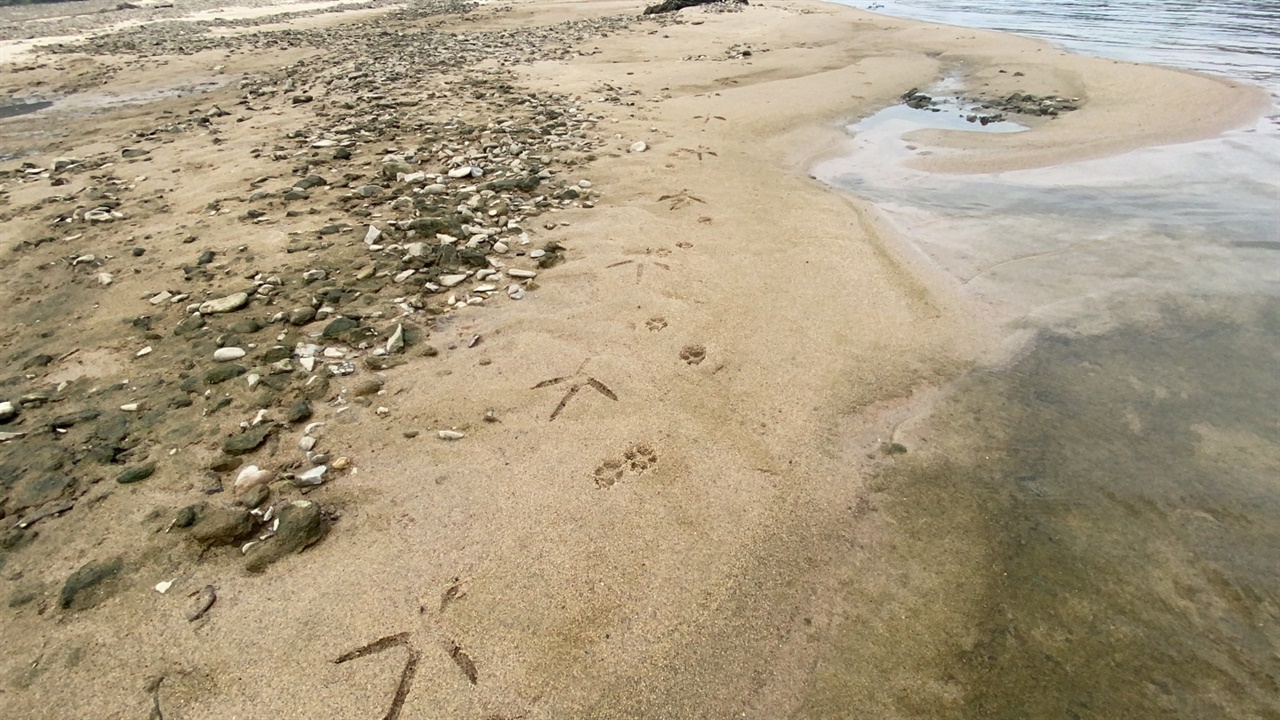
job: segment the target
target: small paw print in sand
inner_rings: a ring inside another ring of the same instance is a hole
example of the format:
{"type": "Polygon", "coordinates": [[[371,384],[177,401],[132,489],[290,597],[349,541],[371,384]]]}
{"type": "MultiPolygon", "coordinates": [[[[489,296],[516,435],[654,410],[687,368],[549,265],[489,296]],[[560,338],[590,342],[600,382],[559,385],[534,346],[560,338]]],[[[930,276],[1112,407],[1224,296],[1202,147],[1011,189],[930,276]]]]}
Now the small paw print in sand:
{"type": "Polygon", "coordinates": [[[656,316],[647,320],[645,323],[647,329],[653,332],[657,332],[666,328],[668,324],[666,319],[661,316],[656,316]]]}
{"type": "Polygon", "coordinates": [[[689,345],[684,347],[680,353],[680,358],[688,364],[693,365],[698,365],[706,359],[706,347],[700,345],[689,345]]]}
{"type": "Polygon", "coordinates": [[[615,458],[604,461],[594,472],[593,477],[598,487],[604,489],[612,486],[622,479],[626,474],[643,475],[658,463],[658,454],[649,445],[636,443],[632,445],[626,450],[621,458],[615,458]]]}

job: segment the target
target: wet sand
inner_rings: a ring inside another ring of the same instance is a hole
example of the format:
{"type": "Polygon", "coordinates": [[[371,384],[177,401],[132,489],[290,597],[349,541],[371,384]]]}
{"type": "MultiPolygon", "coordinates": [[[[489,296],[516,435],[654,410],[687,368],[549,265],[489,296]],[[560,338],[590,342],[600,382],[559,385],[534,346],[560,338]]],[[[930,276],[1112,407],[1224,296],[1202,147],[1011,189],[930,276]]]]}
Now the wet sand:
{"type": "MultiPolygon", "coordinates": [[[[305,496],[339,515],[322,541],[251,576],[234,547],[198,553],[180,533],[163,533],[178,509],[200,498],[195,477],[213,455],[221,435],[175,428],[151,449],[159,469],[142,483],[119,487],[105,471],[87,472],[80,502],[5,553],[4,590],[25,599],[0,613],[11,649],[0,668],[6,717],[140,716],[162,706],[165,717],[380,717],[397,701],[404,717],[939,717],[984,708],[981,670],[951,662],[1000,633],[989,612],[1008,511],[979,495],[895,491],[895,476],[956,478],[945,463],[967,463],[972,432],[934,451],[911,435],[946,387],[991,357],[1000,334],[973,304],[894,237],[867,206],[806,176],[814,160],[841,151],[842,123],[894,103],[905,90],[931,84],[948,62],[962,61],[989,91],[1081,96],[1081,110],[1016,135],[964,140],[938,135],[934,166],[950,171],[1035,166],[1213,134],[1255,116],[1265,101],[1255,90],[1190,74],[1070,56],[1024,38],[898,21],[829,5],[789,1],[730,13],[683,12],[677,22],[648,20],[581,42],[572,57],[514,67],[512,86],[579,97],[601,120],[599,150],[553,166],[557,177],[589,179],[600,199],[527,222],[536,241],[568,246],[565,263],[541,272],[530,296],[418,318],[438,352],[388,370],[373,404],[316,402],[325,446],[354,464],[305,496]],[[126,571],[109,596],[84,611],[58,608],[59,587],[83,563],[121,555],[126,571]],[[198,624],[186,621],[187,594],[213,584],[219,599],[198,624]],[[895,512],[897,502],[925,502],[943,513],[937,520],[895,512]],[[353,649],[400,633],[368,656],[334,663],[353,649]],[[436,439],[444,427],[466,432],[456,443],[436,439]],[[1151,115],[1151,103],[1181,111],[1151,115]]],[[[205,213],[211,198],[245,194],[254,178],[281,170],[249,150],[276,145],[315,118],[313,105],[258,101],[254,113],[236,106],[239,75],[325,63],[324,48],[298,47],[269,54],[214,50],[174,57],[42,56],[4,81],[12,95],[34,88],[160,98],[83,115],[31,115],[4,121],[5,146],[36,150],[3,166],[115,149],[130,130],[216,103],[246,120],[221,124],[216,146],[197,133],[177,134],[135,172],[165,186],[166,212],[93,230],[73,251],[115,255],[148,230],[157,265],[135,274],[108,263],[118,280],[104,290],[51,272],[74,248],[40,246],[43,257],[4,248],[6,304],[27,324],[6,326],[6,348],[18,363],[37,344],[59,351],[42,381],[69,371],[103,387],[128,376],[141,338],[121,334],[127,320],[150,309],[151,277],[177,274],[199,247],[251,246],[263,265],[296,268],[277,232],[205,213]],[[166,226],[201,221],[197,247],[166,226]],[[46,338],[31,329],[36,318],[68,326],[46,338]],[[172,96],[210,76],[221,87],[172,96]]],[[[638,11],[626,2],[523,3],[410,22],[478,34],[638,11]]],[[[49,183],[5,181],[14,237],[39,236],[50,219],[38,210],[49,183]]],[[[407,128],[367,140],[369,157],[419,141],[407,128]]],[[[358,240],[330,251],[335,273],[349,273],[363,251],[358,240]]],[[[254,410],[237,399],[219,422],[228,433],[254,410]]],[[[235,289],[233,264],[209,288],[235,289]]]]}

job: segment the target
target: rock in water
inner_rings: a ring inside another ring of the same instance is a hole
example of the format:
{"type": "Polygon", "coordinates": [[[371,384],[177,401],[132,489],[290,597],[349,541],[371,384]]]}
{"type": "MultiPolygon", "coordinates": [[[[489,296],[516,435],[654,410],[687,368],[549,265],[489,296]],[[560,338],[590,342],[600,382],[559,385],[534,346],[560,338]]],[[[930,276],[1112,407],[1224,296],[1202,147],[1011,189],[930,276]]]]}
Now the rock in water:
{"type": "Polygon", "coordinates": [[[248,303],[249,297],[247,293],[243,292],[238,292],[218,299],[206,301],[199,306],[199,312],[204,315],[233,312],[242,308],[248,303]]]}
{"type": "Polygon", "coordinates": [[[251,573],[261,572],[273,563],[287,555],[301,551],[318,541],[324,536],[326,530],[319,506],[314,502],[303,500],[295,500],[280,506],[278,513],[278,524],[275,534],[266,540],[251,547],[247,550],[246,569],[251,573]]]}

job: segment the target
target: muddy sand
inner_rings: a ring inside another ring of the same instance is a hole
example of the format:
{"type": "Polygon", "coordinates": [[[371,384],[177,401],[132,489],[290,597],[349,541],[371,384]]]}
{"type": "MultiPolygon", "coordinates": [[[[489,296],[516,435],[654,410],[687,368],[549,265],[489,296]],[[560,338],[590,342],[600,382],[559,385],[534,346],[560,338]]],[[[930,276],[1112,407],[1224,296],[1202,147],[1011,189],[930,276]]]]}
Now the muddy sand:
{"type": "Polygon", "coordinates": [[[1024,38],[894,20],[828,4],[792,0],[644,17],[628,2],[396,3],[212,13],[209,2],[171,8],[69,4],[65,13],[7,10],[0,163],[2,355],[0,391],[0,637],[0,716],[16,718],[517,718],[942,717],[959,711],[964,695],[946,670],[975,588],[929,582],[908,565],[887,565],[904,529],[877,509],[894,489],[870,481],[912,450],[896,433],[969,369],[1001,360],[999,335],[983,311],[888,230],[867,204],[809,178],[811,164],[841,151],[844,124],[958,71],[970,95],[1071,97],[1079,107],[1016,135],[920,133],[918,164],[947,173],[1029,167],[1213,135],[1262,111],[1262,92],[1188,73],[1084,58],[1024,38]]]}

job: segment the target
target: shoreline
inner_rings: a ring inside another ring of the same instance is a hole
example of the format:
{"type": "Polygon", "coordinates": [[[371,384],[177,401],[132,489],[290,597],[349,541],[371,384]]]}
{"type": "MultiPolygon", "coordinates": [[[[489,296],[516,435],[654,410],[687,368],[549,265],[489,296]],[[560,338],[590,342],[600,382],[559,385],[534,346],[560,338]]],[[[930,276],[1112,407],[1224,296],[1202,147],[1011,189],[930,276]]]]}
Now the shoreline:
{"type": "MultiPolygon", "coordinates": [[[[314,401],[321,448],[355,467],[308,491],[272,485],[273,498],[316,501],[332,515],[327,537],[258,575],[248,575],[234,546],[198,551],[165,527],[200,491],[183,466],[205,468],[255,407],[237,394],[225,409],[142,445],[155,475],[124,487],[98,469],[71,512],[49,519],[5,557],[5,577],[31,597],[0,620],[17,647],[0,671],[10,688],[3,700],[17,717],[67,686],[95,689],[63,706],[66,718],[115,714],[164,705],[166,717],[378,715],[402,678],[401,646],[421,664],[404,712],[469,717],[781,716],[801,708],[843,612],[840,584],[856,578],[891,534],[868,505],[871,472],[896,461],[881,452],[906,408],[979,365],[992,337],[961,296],[898,244],[870,204],[806,177],[813,160],[842,146],[847,118],[887,103],[987,42],[986,67],[1018,65],[1033,41],[933,27],[814,2],[787,2],[722,14],[698,12],[581,32],[575,52],[500,68],[490,60],[452,66],[438,104],[393,105],[398,79],[354,80],[333,73],[314,91],[307,76],[335,69],[269,57],[215,50],[193,57],[53,59],[96,83],[99,63],[111,64],[106,86],[163,87],[176,75],[223,63],[261,94],[238,98],[234,87],[115,110],[72,123],[60,145],[84,157],[119,152],[115,137],[147,142],[149,167],[119,162],[122,220],[2,258],[25,289],[0,288],[15,306],[61,319],[60,309],[28,305],[38,273],[74,251],[103,258],[115,281],[101,302],[91,274],[47,281],[46,302],[75,301],[80,343],[104,343],[77,372],[98,387],[127,375],[136,387],[160,387],[167,370],[130,358],[145,341],[176,362],[193,355],[168,331],[182,313],[148,305],[153,277],[175,278],[206,247],[217,252],[212,277],[186,282],[215,297],[240,285],[251,268],[282,277],[281,293],[298,293],[304,267],[320,264],[343,284],[366,254],[360,221],[389,227],[394,193],[424,197],[379,174],[385,152],[430,147],[406,161],[435,176],[462,154],[458,120],[492,134],[527,107],[508,98],[529,89],[550,112],[577,124],[546,143],[556,203],[519,223],[535,247],[561,242],[566,260],[523,286],[524,299],[403,316],[437,352],[382,371],[362,367],[314,401]],[[120,584],[85,611],[55,607],[64,580],[86,562],[119,553],[126,561],[120,584]],[[349,166],[313,152],[320,128],[336,137],[344,102],[396,120],[365,133],[349,166]],[[287,205],[272,197],[246,200],[258,187],[283,193],[296,162],[311,157],[329,182],[287,205]],[[182,119],[214,102],[235,114],[165,136],[137,130],[182,119]],[[382,657],[335,664],[345,652],[399,632],[409,638],[382,657]],[[184,619],[186,593],[216,585],[219,601],[195,626],[184,619]],[[236,211],[264,208],[270,223],[243,223],[203,210],[214,199],[236,211]],[[157,266],[130,266],[120,251],[147,233],[157,266]],[[128,186],[163,183],[165,211],[152,214],[128,186]],[[158,338],[119,327],[140,312],[155,314],[158,338]],[[349,224],[330,250],[315,241],[316,227],[349,224]],[[381,383],[361,401],[343,388],[374,377],[381,383]],[[251,238],[264,238],[251,264],[234,260],[251,238]],[[354,196],[375,183],[385,186],[375,205],[354,196]],[[287,254],[282,248],[305,235],[312,247],[287,254]],[[467,437],[441,441],[435,433],[453,427],[467,437]],[[364,92],[359,82],[383,82],[384,92],[364,92]],[[172,577],[173,595],[150,589],[172,577]],[[454,103],[469,86],[473,104],[454,103]]],[[[1219,120],[1201,115],[1130,131],[1136,110],[1103,95],[1062,130],[1010,141],[1017,150],[995,155],[982,139],[938,167],[1006,167],[1061,159],[1060,144],[1095,153],[1181,132],[1215,133],[1219,120]]],[[[1154,92],[1253,102],[1238,86],[1059,56],[1025,65],[1027,91],[1043,94],[1061,83],[1158,76],[1154,92]]],[[[636,11],[628,2],[515,3],[508,11],[368,21],[415,31],[430,23],[472,34],[636,11]]],[[[16,235],[35,239],[48,232],[47,184],[5,178],[16,235]]],[[[52,363],[27,370],[43,380],[69,368],[58,333],[38,348],[52,363]]],[[[248,458],[264,464],[296,456],[297,428],[248,458]]],[[[267,346],[278,331],[299,342],[303,332],[277,324],[249,332],[229,330],[267,346]]],[[[402,292],[385,280],[386,289],[361,286],[381,309],[402,292]]],[[[508,267],[525,268],[533,257],[493,252],[508,267]]],[[[42,408],[23,409],[20,423],[47,423],[42,408]]],[[[262,295],[249,307],[289,310],[262,295]]],[[[390,314],[365,321],[389,332],[390,314]]],[[[0,128],[38,127],[34,116],[0,128]]]]}

